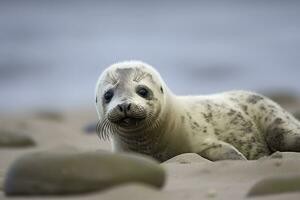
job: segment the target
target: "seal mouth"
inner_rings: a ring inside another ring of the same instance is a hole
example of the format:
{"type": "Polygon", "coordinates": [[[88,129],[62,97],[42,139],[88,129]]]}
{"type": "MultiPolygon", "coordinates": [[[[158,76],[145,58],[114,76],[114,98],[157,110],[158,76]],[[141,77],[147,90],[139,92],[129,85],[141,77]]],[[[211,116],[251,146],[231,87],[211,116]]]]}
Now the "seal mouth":
{"type": "Polygon", "coordinates": [[[126,116],[122,118],[116,123],[120,126],[123,127],[135,127],[139,125],[145,118],[138,118],[126,116]]]}

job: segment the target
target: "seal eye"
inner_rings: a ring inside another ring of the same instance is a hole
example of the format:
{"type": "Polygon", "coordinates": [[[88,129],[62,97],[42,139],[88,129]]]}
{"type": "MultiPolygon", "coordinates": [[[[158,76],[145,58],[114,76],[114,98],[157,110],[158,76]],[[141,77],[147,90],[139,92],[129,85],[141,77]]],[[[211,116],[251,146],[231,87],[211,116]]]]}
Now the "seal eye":
{"type": "Polygon", "coordinates": [[[138,88],[137,92],[141,97],[146,98],[148,97],[149,93],[149,92],[146,88],[142,87],[138,88]]]}
{"type": "Polygon", "coordinates": [[[164,93],[162,86],[160,88],[161,93],[164,93]]]}
{"type": "Polygon", "coordinates": [[[111,88],[110,91],[109,89],[106,93],[105,91],[104,98],[105,102],[108,103],[110,102],[114,94],[111,88]]]}

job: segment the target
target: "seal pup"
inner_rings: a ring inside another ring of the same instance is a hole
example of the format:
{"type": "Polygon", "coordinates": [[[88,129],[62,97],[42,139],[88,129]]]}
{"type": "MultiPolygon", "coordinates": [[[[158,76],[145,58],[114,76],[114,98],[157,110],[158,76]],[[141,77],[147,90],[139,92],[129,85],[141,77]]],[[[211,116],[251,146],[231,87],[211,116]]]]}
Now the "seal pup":
{"type": "Polygon", "coordinates": [[[257,159],[263,156],[268,155],[275,151],[300,151],[300,122],[276,103],[266,97],[252,92],[242,91],[235,91],[203,96],[177,96],[171,92],[157,71],[148,64],[137,61],[128,61],[114,64],[107,68],[100,76],[96,88],[96,106],[99,119],[97,126],[97,132],[101,139],[110,139],[113,151],[132,151],[152,156],[160,161],[164,161],[179,154],[191,152],[196,153],[205,158],[213,161],[231,159],[257,159]]]}

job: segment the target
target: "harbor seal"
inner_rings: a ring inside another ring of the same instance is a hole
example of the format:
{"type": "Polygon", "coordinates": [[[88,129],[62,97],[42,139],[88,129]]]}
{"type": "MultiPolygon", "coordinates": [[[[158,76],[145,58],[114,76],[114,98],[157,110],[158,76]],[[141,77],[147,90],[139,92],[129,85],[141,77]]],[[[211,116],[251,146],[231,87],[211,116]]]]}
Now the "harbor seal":
{"type": "Polygon", "coordinates": [[[275,151],[300,151],[300,122],[276,103],[262,95],[246,91],[233,91],[210,95],[194,96],[176,96],[167,86],[159,74],[151,65],[138,61],[128,61],[114,64],[107,68],[99,77],[96,88],[96,106],[99,119],[97,126],[97,131],[101,139],[110,139],[113,151],[132,151],[152,156],[161,162],[183,153],[196,153],[205,158],[213,161],[231,159],[257,159],[263,156],[268,155],[275,151]]]}

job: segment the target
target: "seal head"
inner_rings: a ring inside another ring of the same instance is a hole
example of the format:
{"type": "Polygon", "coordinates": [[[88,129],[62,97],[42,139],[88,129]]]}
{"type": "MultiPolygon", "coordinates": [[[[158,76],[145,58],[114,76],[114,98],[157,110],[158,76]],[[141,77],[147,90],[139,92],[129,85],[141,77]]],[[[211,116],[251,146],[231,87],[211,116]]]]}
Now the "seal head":
{"type": "Polygon", "coordinates": [[[98,114],[100,119],[97,125],[97,131],[101,138],[107,138],[112,134],[119,133],[142,132],[140,131],[150,129],[158,125],[161,111],[165,103],[165,94],[164,96],[165,85],[160,76],[152,67],[142,62],[136,61],[129,61],[112,65],[102,73],[98,81],[96,91],[96,105],[98,114]]]}

